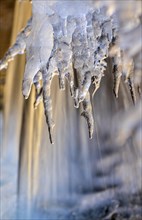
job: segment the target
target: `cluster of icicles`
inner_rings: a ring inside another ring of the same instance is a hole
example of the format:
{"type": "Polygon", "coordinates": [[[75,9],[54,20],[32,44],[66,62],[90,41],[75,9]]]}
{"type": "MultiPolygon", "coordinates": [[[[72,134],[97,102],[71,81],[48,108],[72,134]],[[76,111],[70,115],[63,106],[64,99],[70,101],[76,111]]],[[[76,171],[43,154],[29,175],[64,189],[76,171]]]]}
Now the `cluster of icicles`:
{"type": "MultiPolygon", "coordinates": [[[[45,17],[44,12],[39,15],[33,10],[33,17],[28,21],[27,25],[17,37],[15,44],[8,50],[4,57],[0,62],[0,69],[6,68],[8,66],[8,62],[14,58],[18,54],[22,54],[26,51],[26,55],[27,59],[23,83],[23,94],[27,99],[30,93],[32,84],[34,84],[36,91],[36,99],[34,104],[35,109],[43,99],[45,114],[49,132],[50,142],[53,143],[52,135],[54,124],[52,115],[51,84],[55,75],[58,75],[59,81],[59,88],[64,91],[65,87],[65,80],[66,78],[70,88],[71,95],[74,100],[74,105],[76,108],[81,107],[82,111],[81,115],[84,116],[87,122],[89,133],[89,137],[92,138],[94,129],[94,123],[91,99],[98,89],[107,66],[106,58],[110,56],[113,62],[114,86],[114,91],[116,98],[118,95],[119,86],[122,74],[122,70],[124,63],[124,61],[122,66],[122,52],[117,45],[118,38],[117,33],[117,24],[113,18],[106,15],[106,8],[99,9],[88,10],[87,13],[76,17],[73,15],[68,15],[65,19],[56,13],[52,13],[45,17]],[[94,90],[93,94],[89,90],[91,85],[94,90]],[[116,50],[112,48],[117,48],[116,50]]],[[[126,74],[133,100],[135,101],[135,97],[133,87],[132,75],[133,69],[133,63],[130,63],[126,74]]]]}

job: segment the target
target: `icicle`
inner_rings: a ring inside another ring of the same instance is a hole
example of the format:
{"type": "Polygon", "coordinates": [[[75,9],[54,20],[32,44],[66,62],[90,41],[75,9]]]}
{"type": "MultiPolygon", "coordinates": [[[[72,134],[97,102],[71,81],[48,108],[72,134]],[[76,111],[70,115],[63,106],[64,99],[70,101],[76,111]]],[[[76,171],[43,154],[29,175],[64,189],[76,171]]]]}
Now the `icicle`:
{"type": "MultiPolygon", "coordinates": [[[[52,118],[52,105],[50,96],[51,82],[55,74],[58,75],[60,89],[65,90],[65,80],[66,78],[70,89],[71,95],[74,100],[74,106],[79,109],[79,105],[83,107],[83,111],[82,115],[86,118],[88,125],[90,139],[92,137],[94,124],[93,126],[92,105],[90,99],[90,94],[89,90],[91,85],[94,85],[93,96],[99,88],[107,66],[106,58],[112,56],[114,68],[113,72],[114,78],[114,93],[117,98],[118,96],[122,73],[128,81],[133,102],[135,102],[136,98],[134,86],[136,78],[133,75],[133,61],[128,59],[119,47],[118,26],[115,17],[108,17],[106,7],[102,7],[98,10],[95,9],[93,1],[85,3],[82,3],[82,9],[76,14],[75,5],[79,5],[78,0],[73,3],[66,1],[58,4],[58,1],[53,2],[49,1],[39,1],[33,0],[33,15],[26,27],[18,36],[15,43],[8,51],[5,56],[0,62],[0,69],[7,68],[8,62],[18,54],[23,53],[26,48],[26,61],[25,72],[23,82],[23,95],[27,98],[29,97],[32,85],[34,84],[36,91],[36,99],[34,105],[35,109],[42,100],[43,100],[51,144],[53,142],[52,137],[52,132],[54,124],[52,118]],[[64,15],[61,7],[61,11],[57,10],[59,5],[64,7],[64,15]],[[40,76],[39,72],[42,72],[42,77],[40,76]],[[65,7],[67,10],[70,5],[69,10],[65,11],[65,7]],[[129,63],[125,60],[130,61],[129,63]]],[[[139,80],[139,75],[137,74],[138,82],[139,80]]],[[[140,70],[137,66],[137,72],[140,70]]],[[[135,86],[138,87],[139,83],[135,86]]]]}
{"type": "Polygon", "coordinates": [[[116,98],[118,98],[118,94],[121,80],[122,72],[122,67],[117,65],[118,64],[114,64],[117,62],[114,62],[113,72],[114,80],[114,84],[113,91],[116,98]]]}
{"type": "Polygon", "coordinates": [[[79,89],[77,88],[75,88],[74,95],[74,106],[75,108],[79,108],[79,98],[78,100],[79,89]]]}
{"type": "Polygon", "coordinates": [[[136,96],[135,89],[132,76],[131,75],[128,79],[128,84],[130,89],[130,93],[132,98],[132,100],[135,106],[136,102],[136,96]]]}
{"type": "MultiPolygon", "coordinates": [[[[89,136],[92,137],[93,127],[92,106],[91,106],[89,90],[92,82],[91,79],[94,79],[93,82],[95,86],[94,94],[100,86],[100,83],[107,65],[105,59],[108,55],[108,50],[112,34],[111,22],[103,15],[104,11],[102,8],[102,12],[84,9],[86,13],[81,13],[80,16],[75,16],[71,13],[64,17],[61,16],[61,14],[53,13],[52,9],[44,2],[39,5],[38,1],[33,1],[33,10],[32,29],[31,33],[25,42],[25,46],[27,54],[27,59],[23,83],[23,94],[27,99],[30,94],[32,84],[34,84],[36,89],[36,99],[34,105],[36,108],[43,98],[47,124],[48,126],[51,143],[53,142],[52,137],[53,122],[52,117],[52,108],[50,94],[51,81],[54,75],[58,75],[60,89],[65,89],[65,78],[66,78],[70,87],[71,95],[74,100],[74,106],[78,109],[80,102],[84,110],[82,114],[86,117],[89,130],[89,136]],[[42,86],[40,83],[41,78],[39,76],[40,70],[42,73],[42,86]],[[77,88],[75,85],[75,81],[77,78],[77,88]],[[45,69],[47,65],[49,69],[45,69]]],[[[50,5],[54,7],[54,3],[50,5]]]]}
{"type": "Polygon", "coordinates": [[[102,77],[102,75],[100,74],[97,75],[92,77],[92,82],[94,85],[94,90],[92,96],[93,97],[97,91],[99,89],[102,77]]]}
{"type": "Polygon", "coordinates": [[[117,44],[118,44],[118,39],[115,35],[115,32],[112,40],[111,48],[109,52],[109,56],[112,57],[113,69],[113,75],[114,79],[113,86],[113,91],[116,98],[118,98],[118,96],[121,80],[122,76],[122,72],[124,72],[124,67],[123,69],[124,64],[123,53],[120,49],[117,44]]]}
{"type": "Polygon", "coordinates": [[[128,57],[126,56],[128,55],[123,55],[123,68],[122,66],[123,70],[123,74],[125,79],[126,84],[128,82],[128,78],[132,75],[133,75],[134,69],[134,64],[133,60],[128,57]]]}
{"type": "MultiPolygon", "coordinates": [[[[93,61],[91,66],[89,65],[90,63],[90,54],[87,36],[87,29],[86,27],[87,23],[85,18],[84,17],[80,19],[76,19],[76,22],[77,26],[73,34],[72,49],[73,47],[73,58],[74,68],[76,69],[78,82],[79,86],[78,95],[78,101],[79,103],[83,101],[84,100],[87,93],[91,84],[91,71],[89,70],[93,69],[93,61]]],[[[91,58],[93,57],[93,53],[91,53],[92,57],[91,58]]],[[[78,106],[78,105],[79,104],[75,105],[78,106]]]]}
{"type": "Polygon", "coordinates": [[[81,102],[85,99],[87,93],[88,93],[91,83],[91,72],[86,72],[84,75],[84,77],[81,88],[80,87],[78,98],[80,103],[81,102]]]}
{"type": "Polygon", "coordinates": [[[74,74],[72,64],[70,64],[70,69],[69,67],[68,72],[65,76],[67,79],[70,86],[70,92],[72,97],[74,97],[74,74]]]}
{"type": "Polygon", "coordinates": [[[37,107],[40,103],[40,101],[41,103],[43,99],[42,95],[43,89],[40,83],[40,80],[42,80],[42,75],[41,72],[38,73],[37,74],[34,78],[34,83],[36,91],[36,99],[34,105],[35,110],[37,107]]]}
{"type": "MultiPolygon", "coordinates": [[[[45,67],[51,55],[53,47],[53,29],[51,24],[50,24],[48,16],[46,16],[46,11],[42,11],[44,12],[40,18],[40,12],[38,7],[40,3],[35,1],[33,3],[33,13],[32,26],[34,26],[34,29],[33,27],[31,33],[29,36],[26,41],[26,52],[27,50],[26,58],[27,62],[26,63],[24,76],[23,83],[23,89],[22,87],[23,94],[26,99],[29,97],[34,78],[39,71],[43,69],[45,69],[45,67]],[[38,21],[37,17],[39,17],[38,21]]],[[[44,9],[44,6],[45,2],[43,2],[40,6],[40,7],[44,9]]]]}
{"type": "Polygon", "coordinates": [[[122,69],[124,69],[125,77],[125,82],[128,83],[130,91],[130,92],[132,99],[133,103],[136,104],[136,94],[134,82],[134,63],[132,59],[130,59],[126,56],[124,57],[123,58],[123,64],[124,68],[122,69]]]}
{"type": "Polygon", "coordinates": [[[104,16],[103,19],[101,13],[94,12],[93,15],[93,19],[94,35],[96,38],[96,48],[94,52],[95,59],[94,66],[94,70],[92,76],[92,82],[94,85],[94,91],[92,95],[93,97],[98,89],[99,89],[102,77],[104,76],[104,71],[106,70],[107,64],[105,60],[108,56],[108,52],[109,48],[112,38],[112,24],[110,20],[108,20],[108,18],[104,16]]]}
{"type": "Polygon", "coordinates": [[[19,54],[23,54],[26,48],[26,40],[28,37],[31,31],[32,26],[31,25],[32,21],[32,17],[27,23],[26,27],[21,31],[17,37],[16,41],[10,49],[9,47],[9,49],[6,53],[2,60],[0,60],[0,70],[5,69],[8,67],[8,63],[12,60],[13,60],[15,56],[19,54]]]}
{"type": "Polygon", "coordinates": [[[89,134],[89,138],[92,139],[93,134],[94,130],[94,122],[92,109],[92,105],[90,100],[90,96],[89,92],[88,92],[83,102],[82,101],[83,111],[81,114],[81,116],[85,117],[85,118],[87,122],[89,134]]]}
{"type": "Polygon", "coordinates": [[[49,136],[51,144],[53,144],[53,136],[52,132],[53,134],[54,123],[52,117],[52,103],[50,93],[52,77],[52,75],[46,68],[42,70],[43,86],[43,100],[45,113],[47,125],[48,126],[49,136]]]}

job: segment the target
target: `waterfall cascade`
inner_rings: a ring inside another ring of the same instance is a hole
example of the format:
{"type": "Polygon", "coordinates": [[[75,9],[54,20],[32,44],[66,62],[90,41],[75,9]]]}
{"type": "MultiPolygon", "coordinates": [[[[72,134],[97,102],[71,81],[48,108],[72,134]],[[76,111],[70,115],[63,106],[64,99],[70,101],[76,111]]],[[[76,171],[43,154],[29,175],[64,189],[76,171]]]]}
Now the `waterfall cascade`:
{"type": "MultiPolygon", "coordinates": [[[[5,68],[13,57],[14,61],[9,64],[6,78],[3,128],[4,132],[1,161],[2,172],[1,191],[3,201],[1,219],[74,219],[92,219],[101,220],[108,216],[112,217],[117,213],[121,213],[122,217],[126,214],[126,206],[132,206],[131,197],[122,204],[122,194],[127,195],[131,194],[137,196],[137,209],[136,214],[140,216],[139,197],[138,193],[141,189],[141,168],[140,131],[141,105],[139,101],[139,93],[141,85],[139,67],[135,54],[135,46],[132,52],[123,42],[125,52],[121,52],[117,37],[119,22],[124,25],[121,19],[116,22],[114,14],[108,17],[108,5],[103,6],[99,3],[100,11],[93,1],[83,1],[83,4],[78,1],[49,1],[49,2],[33,0],[33,9],[28,1],[16,2],[15,9],[12,40],[13,45],[8,51],[0,63],[0,68],[5,68]],[[125,125],[121,127],[122,122],[116,118],[116,124],[112,120],[116,114],[125,109],[126,115],[119,114],[125,125]],[[24,55],[15,57],[15,55],[23,53],[26,48],[26,68],[24,55]],[[26,24],[26,28],[16,38],[17,34],[26,24]],[[23,94],[29,100],[24,100],[20,91],[23,87],[23,94]],[[82,114],[87,121],[87,126],[84,119],[78,115],[82,114]],[[128,86],[121,80],[124,76],[128,86]],[[25,67],[24,81],[22,83],[24,67],[25,67]],[[118,97],[117,102],[112,91],[118,97]],[[80,9],[76,16],[76,8],[80,9]],[[52,127],[55,122],[54,133],[52,127]],[[133,107],[132,101],[137,104],[133,107]],[[117,127],[117,134],[114,132],[117,127]],[[32,20],[30,18],[32,10],[32,20]],[[131,56],[127,56],[130,51],[131,56]],[[133,138],[129,137],[133,133],[133,138]],[[88,125],[89,137],[87,132],[88,125]],[[45,111],[46,123],[44,116],[45,111]],[[50,144],[54,141],[54,145],[50,144]]],[[[139,31],[139,22],[135,21],[132,25],[128,27],[129,31],[134,29],[139,31]]],[[[120,29],[120,40],[124,33],[120,29]]],[[[135,14],[139,13],[138,6],[135,14]]],[[[120,16],[119,9],[116,15],[120,16]]]]}

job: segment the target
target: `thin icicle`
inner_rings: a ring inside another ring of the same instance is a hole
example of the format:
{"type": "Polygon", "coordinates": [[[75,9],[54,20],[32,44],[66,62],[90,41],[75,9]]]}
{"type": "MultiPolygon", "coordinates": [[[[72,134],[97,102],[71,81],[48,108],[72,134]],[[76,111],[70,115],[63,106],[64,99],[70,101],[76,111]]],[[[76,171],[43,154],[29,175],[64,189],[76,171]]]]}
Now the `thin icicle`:
{"type": "Polygon", "coordinates": [[[92,107],[90,99],[90,93],[88,92],[83,102],[82,101],[83,111],[81,114],[81,116],[85,117],[85,118],[87,122],[89,134],[89,138],[92,139],[94,130],[94,121],[92,107]]]}
{"type": "Polygon", "coordinates": [[[43,84],[43,98],[44,108],[46,119],[47,124],[49,133],[49,136],[51,144],[53,144],[53,132],[54,124],[52,116],[52,104],[50,92],[51,88],[52,75],[46,68],[42,70],[43,84]]]}
{"type": "Polygon", "coordinates": [[[39,104],[40,104],[40,101],[41,103],[43,99],[42,94],[43,89],[41,84],[40,81],[42,80],[42,76],[41,72],[38,72],[36,76],[34,78],[34,82],[36,93],[36,99],[34,105],[35,110],[39,104]]]}
{"type": "Polygon", "coordinates": [[[115,97],[118,98],[118,94],[120,86],[121,79],[122,75],[122,68],[119,64],[115,64],[117,63],[115,62],[113,70],[114,81],[114,85],[113,90],[115,97]]]}
{"type": "Polygon", "coordinates": [[[132,98],[132,100],[135,106],[136,103],[136,93],[134,85],[133,78],[130,76],[128,79],[128,83],[130,91],[131,96],[132,98]]]}

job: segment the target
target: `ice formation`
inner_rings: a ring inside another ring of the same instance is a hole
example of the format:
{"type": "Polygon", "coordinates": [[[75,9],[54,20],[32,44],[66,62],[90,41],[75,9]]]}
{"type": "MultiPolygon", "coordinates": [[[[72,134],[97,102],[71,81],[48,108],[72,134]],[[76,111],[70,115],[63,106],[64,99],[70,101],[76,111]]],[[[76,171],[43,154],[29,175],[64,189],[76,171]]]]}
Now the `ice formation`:
{"type": "MultiPolygon", "coordinates": [[[[44,1],[32,0],[32,18],[28,21],[27,25],[17,37],[15,44],[8,50],[4,57],[0,62],[0,69],[7,68],[8,64],[17,54],[23,54],[26,50],[26,63],[22,89],[24,97],[27,99],[30,95],[31,87],[34,83],[36,90],[36,99],[34,104],[36,108],[43,99],[46,119],[48,127],[50,140],[53,143],[52,135],[54,124],[52,113],[51,86],[52,80],[56,74],[59,79],[59,88],[64,91],[65,87],[65,78],[69,84],[71,95],[74,100],[74,105],[76,108],[81,107],[81,115],[84,116],[87,122],[89,131],[89,137],[92,138],[94,129],[94,123],[91,99],[100,86],[101,80],[105,73],[107,66],[106,58],[112,57],[114,81],[114,93],[117,98],[118,96],[119,87],[122,75],[123,75],[130,88],[131,95],[134,103],[136,102],[135,87],[139,88],[139,79],[136,84],[133,76],[134,68],[134,62],[132,58],[135,51],[131,49],[132,57],[128,57],[126,53],[128,48],[123,47],[125,51],[121,48],[119,36],[119,23],[116,18],[116,14],[108,15],[108,5],[97,7],[94,1],[83,1],[81,2],[76,0],[72,1],[44,1]],[[91,85],[95,90],[92,94],[90,90],[91,85]]],[[[135,27],[139,29],[139,22],[135,27]]]]}

